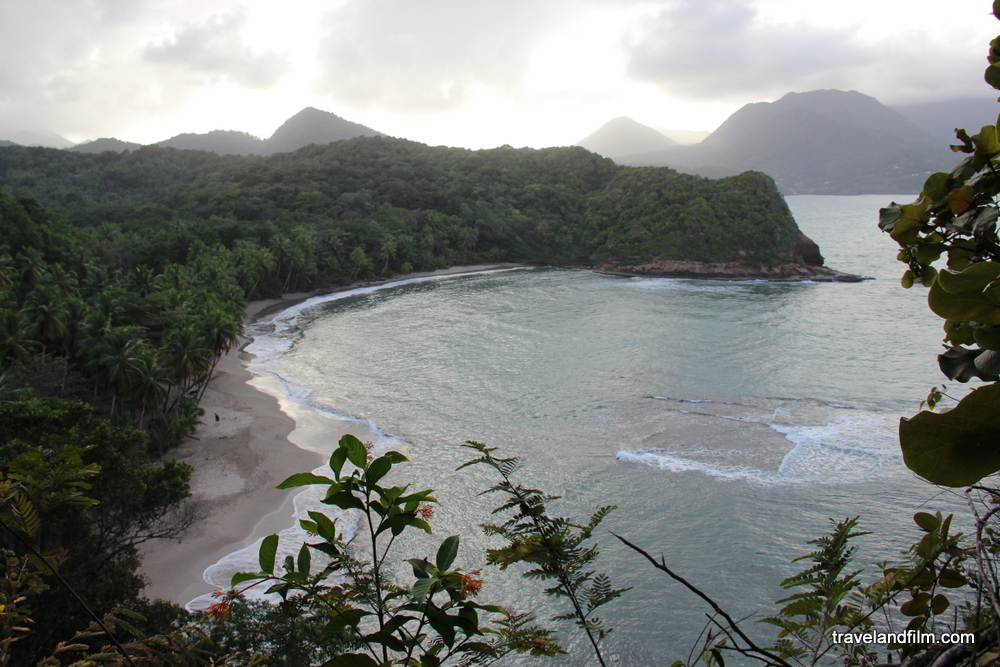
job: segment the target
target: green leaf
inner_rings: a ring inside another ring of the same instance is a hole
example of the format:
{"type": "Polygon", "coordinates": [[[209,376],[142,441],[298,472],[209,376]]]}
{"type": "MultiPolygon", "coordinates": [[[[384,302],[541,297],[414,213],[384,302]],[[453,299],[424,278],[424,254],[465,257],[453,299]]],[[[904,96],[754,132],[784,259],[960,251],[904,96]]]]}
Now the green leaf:
{"type": "Polygon", "coordinates": [[[931,610],[933,615],[939,615],[945,612],[950,605],[949,599],[943,594],[934,595],[931,605],[931,610]]]}
{"type": "Polygon", "coordinates": [[[368,484],[373,485],[377,483],[381,478],[391,470],[392,466],[391,459],[387,456],[381,456],[370,463],[365,473],[364,478],[368,484]]]}
{"type": "Polygon", "coordinates": [[[332,659],[322,664],[322,667],[379,667],[379,663],[366,654],[359,654],[353,653],[351,654],[343,654],[332,659]]]}
{"type": "Polygon", "coordinates": [[[436,557],[436,564],[439,570],[443,572],[449,569],[453,563],[457,555],[459,544],[459,535],[453,535],[444,540],[438,550],[436,557]]]}
{"type": "Polygon", "coordinates": [[[941,526],[941,520],[940,516],[936,516],[925,512],[918,512],[913,517],[916,524],[923,530],[928,533],[936,531],[941,526]]]}
{"type": "Polygon", "coordinates": [[[413,570],[414,577],[418,578],[426,578],[430,576],[430,563],[425,559],[414,559],[416,558],[406,560],[410,563],[413,570]]]}
{"type": "MultiPolygon", "coordinates": [[[[982,126],[980,133],[976,134],[971,137],[976,146],[973,156],[973,165],[977,170],[981,169],[993,158],[1000,154],[1000,140],[998,140],[996,125],[982,126]]],[[[996,69],[996,65],[992,65],[986,70],[989,77],[992,70],[994,76],[1000,75],[1000,70],[996,69]]],[[[995,80],[1000,81],[1000,77],[995,80]]]]}
{"type": "Polygon", "coordinates": [[[943,327],[946,335],[944,340],[955,345],[972,345],[976,343],[975,335],[975,331],[966,321],[946,320],[943,327]]]}
{"type": "Polygon", "coordinates": [[[983,349],[1000,351],[1000,327],[993,327],[985,326],[973,329],[973,336],[976,343],[983,349]]]}
{"type": "Polygon", "coordinates": [[[992,384],[975,389],[950,410],[942,413],[922,412],[910,419],[900,419],[899,436],[905,464],[914,472],[935,484],[953,487],[962,487],[974,484],[984,477],[1000,470],[1000,385],[992,384]]]}
{"type": "Polygon", "coordinates": [[[1000,19],[1000,0],[994,0],[992,7],[992,13],[996,18],[1000,19]]]}
{"type": "Polygon", "coordinates": [[[363,443],[353,435],[346,434],[339,441],[340,446],[345,448],[347,452],[347,457],[350,462],[360,469],[364,469],[367,462],[367,451],[363,443]]]}
{"type": "Polygon", "coordinates": [[[263,539],[259,552],[259,562],[262,572],[269,574],[273,574],[275,565],[275,558],[279,540],[277,534],[271,534],[263,539]]]}
{"type": "Polygon", "coordinates": [[[924,242],[919,245],[915,254],[915,258],[918,263],[926,265],[938,260],[943,253],[947,250],[947,246],[941,243],[932,243],[924,242]]]}
{"type": "Polygon", "coordinates": [[[278,489],[285,489],[317,484],[332,485],[336,484],[333,479],[311,473],[296,473],[289,477],[275,488],[278,489]]]}
{"type": "Polygon", "coordinates": [[[925,182],[922,191],[922,195],[928,197],[932,202],[947,196],[950,190],[952,179],[951,175],[945,172],[938,172],[930,176],[925,182]]]}
{"type": "Polygon", "coordinates": [[[309,547],[305,544],[302,544],[297,559],[297,566],[298,570],[306,575],[309,575],[311,564],[311,555],[309,547]]]}
{"type": "Polygon", "coordinates": [[[235,573],[231,580],[230,587],[234,588],[238,585],[244,582],[254,580],[258,580],[262,578],[261,574],[249,573],[235,573]]]}
{"type": "Polygon", "coordinates": [[[358,608],[349,608],[332,615],[331,619],[324,628],[320,640],[324,640],[340,629],[346,627],[356,628],[364,617],[375,615],[371,612],[367,612],[358,608]]]}
{"type": "Polygon", "coordinates": [[[336,536],[336,527],[335,522],[325,515],[319,512],[309,511],[308,515],[316,523],[317,529],[317,534],[329,541],[333,541],[336,536]]]}
{"type": "Polygon", "coordinates": [[[910,244],[915,242],[924,223],[924,216],[931,202],[928,197],[922,197],[915,202],[904,205],[892,204],[888,207],[880,210],[880,219],[879,226],[885,231],[889,232],[891,237],[902,245],[910,244]]]}
{"type": "Polygon", "coordinates": [[[939,578],[940,585],[946,588],[960,588],[968,584],[968,580],[956,570],[948,568],[943,570],[939,578]]]}
{"type": "Polygon", "coordinates": [[[427,534],[432,534],[432,530],[429,524],[424,520],[409,514],[397,514],[383,521],[377,530],[376,535],[380,534],[387,530],[391,530],[393,535],[399,535],[406,527],[410,526],[424,530],[427,534]]]}
{"type": "Polygon", "coordinates": [[[947,282],[945,277],[950,271],[941,271],[928,292],[928,306],[936,314],[946,320],[971,321],[994,325],[1000,325],[1000,307],[995,305],[998,301],[996,288],[991,288],[985,292],[978,292],[972,291],[957,293],[947,291],[944,286],[947,282]]]}
{"type": "Polygon", "coordinates": [[[347,448],[340,446],[331,454],[329,465],[339,479],[343,466],[347,459],[347,448]]]}
{"type": "Polygon", "coordinates": [[[432,586],[436,580],[429,577],[419,579],[416,581],[411,589],[411,593],[414,599],[421,603],[426,598],[432,586]]]}
{"type": "Polygon", "coordinates": [[[342,491],[327,495],[322,502],[326,504],[334,505],[343,509],[359,509],[364,510],[364,505],[361,500],[356,497],[352,494],[346,491],[342,491]]]}
{"type": "Polygon", "coordinates": [[[959,272],[948,270],[940,272],[940,278],[941,288],[950,294],[957,295],[971,293],[981,293],[992,282],[1000,276],[1000,262],[978,262],[959,272]]]}

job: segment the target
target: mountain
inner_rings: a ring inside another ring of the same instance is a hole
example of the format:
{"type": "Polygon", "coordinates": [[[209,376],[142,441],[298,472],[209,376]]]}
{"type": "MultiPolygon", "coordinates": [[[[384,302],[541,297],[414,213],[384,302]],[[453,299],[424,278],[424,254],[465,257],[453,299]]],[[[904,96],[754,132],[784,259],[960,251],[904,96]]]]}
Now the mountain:
{"type": "Polygon", "coordinates": [[[5,140],[0,140],[0,147],[9,146],[15,146],[19,145],[14,142],[5,140]]]}
{"type": "Polygon", "coordinates": [[[919,192],[928,174],[950,166],[954,159],[946,144],[939,143],[930,133],[874,98],[855,91],[819,90],[803,93],[790,93],[772,103],[753,103],[742,107],[699,144],[621,157],[618,162],[635,166],[668,166],[690,173],[711,177],[719,177],[757,169],[770,175],[785,194],[862,194],[867,193],[894,194],[919,192]]]}
{"type": "Polygon", "coordinates": [[[977,133],[982,126],[996,122],[1000,107],[995,96],[987,98],[977,98],[959,99],[929,103],[893,106],[892,108],[912,122],[930,133],[935,139],[943,144],[956,143],[955,128],[966,129],[970,135],[977,133]]]}
{"type": "Polygon", "coordinates": [[[142,144],[124,141],[114,138],[102,138],[82,143],[65,150],[73,152],[99,153],[109,151],[120,153],[126,150],[132,151],[142,147],[142,144]]]}
{"type": "Polygon", "coordinates": [[[48,130],[23,130],[7,134],[3,138],[15,144],[25,146],[39,146],[53,148],[67,148],[73,146],[73,143],[64,137],[48,130]]]}
{"type": "Polygon", "coordinates": [[[158,146],[192,150],[205,150],[221,155],[233,154],[246,155],[252,154],[263,155],[293,151],[311,144],[319,145],[360,136],[379,136],[383,134],[365,126],[343,119],[335,114],[308,107],[285,121],[268,139],[264,140],[244,132],[217,130],[201,134],[185,133],[157,143],[158,146]]]}
{"type": "Polygon", "coordinates": [[[310,144],[325,144],[336,141],[362,136],[379,136],[383,134],[363,125],[346,120],[334,114],[313,108],[307,107],[283,123],[266,142],[267,154],[292,151],[310,144]]]}
{"type": "Polygon", "coordinates": [[[694,131],[683,129],[674,129],[658,127],[656,129],[661,133],[681,145],[691,145],[699,143],[712,133],[708,131],[694,131]]]}
{"type": "Polygon", "coordinates": [[[220,155],[231,154],[247,155],[264,153],[264,141],[259,138],[245,132],[221,130],[216,130],[203,134],[185,133],[157,143],[158,146],[192,150],[206,150],[220,155]]]}
{"type": "Polygon", "coordinates": [[[671,148],[678,145],[677,141],[669,138],[657,130],[639,123],[627,117],[623,116],[607,122],[598,130],[575,144],[612,159],[671,148]]]}

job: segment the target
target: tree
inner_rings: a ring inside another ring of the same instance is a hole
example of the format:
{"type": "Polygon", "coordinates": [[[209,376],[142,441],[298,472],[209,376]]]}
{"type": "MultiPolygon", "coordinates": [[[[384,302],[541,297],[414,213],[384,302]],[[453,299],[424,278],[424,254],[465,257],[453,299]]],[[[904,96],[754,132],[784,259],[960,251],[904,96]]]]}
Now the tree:
{"type": "MultiPolygon", "coordinates": [[[[968,486],[1000,470],[1000,354],[1000,241],[997,234],[1000,151],[1000,126],[991,123],[970,137],[964,129],[956,132],[959,143],[951,149],[967,155],[954,169],[929,176],[917,201],[903,205],[894,203],[881,210],[879,226],[900,244],[898,259],[908,265],[901,282],[908,289],[918,281],[928,288],[929,309],[943,319],[945,352],[937,356],[943,375],[962,384],[975,378],[990,383],[972,390],[949,411],[934,413],[933,409],[941,397],[941,391],[934,387],[927,400],[930,409],[900,422],[899,437],[906,465],[929,481],[948,486],[968,486]],[[946,257],[946,265],[938,270],[933,264],[946,257]]],[[[1000,36],[991,42],[985,79],[992,87],[1000,89],[1000,36]]],[[[1000,3],[994,2],[993,13],[1000,19],[1000,3]]]]}

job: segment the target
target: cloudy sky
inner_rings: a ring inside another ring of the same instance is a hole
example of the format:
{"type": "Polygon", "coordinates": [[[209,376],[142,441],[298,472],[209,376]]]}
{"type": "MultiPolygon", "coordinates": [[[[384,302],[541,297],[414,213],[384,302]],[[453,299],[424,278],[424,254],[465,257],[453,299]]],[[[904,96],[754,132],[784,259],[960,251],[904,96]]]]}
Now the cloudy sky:
{"type": "Polygon", "coordinates": [[[744,103],[775,100],[786,92],[825,88],[856,89],[890,105],[991,95],[982,78],[988,42],[1000,31],[987,0],[841,0],[835,3],[794,0],[314,0],[3,0],[0,4],[0,137],[24,129],[48,129],[75,141],[111,136],[147,144],[184,132],[237,129],[267,138],[286,118],[311,105],[387,133],[428,143],[473,147],[573,144],[611,118],[626,115],[651,126],[710,131],[744,103]]]}

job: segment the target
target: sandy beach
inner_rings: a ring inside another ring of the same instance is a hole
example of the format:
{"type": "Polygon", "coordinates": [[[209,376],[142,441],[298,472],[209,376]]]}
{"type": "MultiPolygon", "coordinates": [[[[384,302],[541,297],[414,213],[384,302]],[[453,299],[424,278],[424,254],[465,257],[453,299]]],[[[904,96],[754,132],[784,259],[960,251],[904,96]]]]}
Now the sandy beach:
{"type": "MultiPolygon", "coordinates": [[[[148,598],[162,598],[182,605],[216,589],[204,580],[204,571],[224,556],[292,524],[294,490],[278,491],[274,487],[293,473],[312,470],[325,462],[321,452],[348,432],[364,440],[374,437],[360,423],[322,419],[307,408],[283,399],[278,383],[271,378],[256,377],[246,368],[253,356],[243,351],[249,339],[221,358],[201,404],[206,413],[194,439],[188,439],[169,454],[193,466],[190,501],[201,517],[179,541],[162,540],[146,544],[142,572],[150,582],[144,592],[148,598]]],[[[361,282],[338,291],[398,282],[408,279],[517,268],[513,263],[455,267],[437,272],[406,274],[387,281],[361,282]]],[[[284,298],[251,302],[247,308],[246,323],[295,305],[317,294],[288,294],[284,298]]]]}

